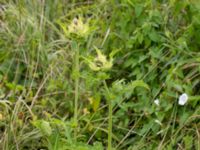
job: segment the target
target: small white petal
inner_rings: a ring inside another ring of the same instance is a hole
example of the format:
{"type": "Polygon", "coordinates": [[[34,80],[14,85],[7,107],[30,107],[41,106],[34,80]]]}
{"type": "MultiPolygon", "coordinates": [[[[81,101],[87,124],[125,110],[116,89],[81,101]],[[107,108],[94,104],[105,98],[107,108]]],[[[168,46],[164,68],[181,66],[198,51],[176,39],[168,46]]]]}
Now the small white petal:
{"type": "Polygon", "coordinates": [[[158,107],[160,103],[159,99],[155,99],[157,100],[154,100],[154,102],[158,107]]]}
{"type": "Polygon", "coordinates": [[[162,126],[162,123],[160,121],[156,119],[155,122],[160,125],[162,126]]]}
{"type": "Polygon", "coordinates": [[[188,95],[185,93],[181,95],[180,94],[178,104],[183,106],[184,105],[185,105],[188,100],[188,95]]]}

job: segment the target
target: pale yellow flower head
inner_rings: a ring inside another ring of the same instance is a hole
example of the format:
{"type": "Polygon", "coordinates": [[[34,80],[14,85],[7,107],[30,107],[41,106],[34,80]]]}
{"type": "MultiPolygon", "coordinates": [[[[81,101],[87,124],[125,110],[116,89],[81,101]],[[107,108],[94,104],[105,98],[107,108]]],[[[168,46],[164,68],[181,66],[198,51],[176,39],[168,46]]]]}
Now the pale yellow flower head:
{"type": "Polygon", "coordinates": [[[76,36],[84,37],[88,35],[89,31],[89,27],[88,23],[83,23],[82,18],[80,17],[78,18],[74,18],[71,23],[68,27],[68,32],[74,34],[78,35],[76,36]]]}
{"type": "Polygon", "coordinates": [[[92,70],[97,71],[101,71],[99,70],[105,71],[111,69],[111,68],[113,65],[113,58],[111,58],[108,60],[104,54],[98,49],[96,47],[97,57],[93,60],[95,61],[89,62],[89,66],[92,70]]]}

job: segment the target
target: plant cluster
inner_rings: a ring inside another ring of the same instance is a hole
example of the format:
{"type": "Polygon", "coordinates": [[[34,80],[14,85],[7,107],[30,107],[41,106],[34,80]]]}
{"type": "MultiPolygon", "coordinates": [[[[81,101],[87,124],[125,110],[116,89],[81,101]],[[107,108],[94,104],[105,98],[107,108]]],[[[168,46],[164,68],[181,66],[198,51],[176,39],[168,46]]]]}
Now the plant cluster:
{"type": "Polygon", "coordinates": [[[162,149],[166,150],[181,149],[200,149],[200,66],[200,0],[87,0],[75,0],[71,1],[63,0],[0,0],[0,126],[0,150],[34,150],[38,149],[53,150],[147,150],[162,149]]]}

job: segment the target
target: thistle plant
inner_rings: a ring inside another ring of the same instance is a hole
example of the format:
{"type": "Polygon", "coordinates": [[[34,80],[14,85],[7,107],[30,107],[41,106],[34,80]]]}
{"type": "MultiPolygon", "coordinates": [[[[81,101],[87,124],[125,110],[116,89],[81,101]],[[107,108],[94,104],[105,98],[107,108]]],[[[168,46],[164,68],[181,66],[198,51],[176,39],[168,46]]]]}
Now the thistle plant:
{"type": "Polygon", "coordinates": [[[67,37],[72,39],[72,48],[75,52],[74,59],[75,60],[73,69],[75,74],[74,79],[74,83],[75,87],[74,92],[74,119],[73,123],[74,131],[74,137],[75,141],[77,139],[78,125],[78,109],[79,91],[80,69],[79,62],[80,52],[80,48],[84,42],[87,38],[89,34],[89,27],[88,23],[84,23],[82,18],[80,17],[76,18],[74,18],[68,26],[67,29],[64,23],[59,22],[59,24],[62,28],[64,32],[67,37]]]}
{"type": "MultiPolygon", "coordinates": [[[[97,55],[98,56],[91,61],[87,59],[86,59],[89,65],[89,66],[93,71],[106,73],[106,71],[110,70],[112,68],[113,64],[113,57],[114,53],[111,53],[110,56],[109,61],[106,57],[99,49],[95,47],[97,55]]],[[[107,85],[106,80],[107,79],[103,79],[103,84],[106,92],[106,96],[108,105],[108,136],[108,145],[107,149],[110,150],[112,149],[112,108],[112,100],[111,93],[107,85]]]]}

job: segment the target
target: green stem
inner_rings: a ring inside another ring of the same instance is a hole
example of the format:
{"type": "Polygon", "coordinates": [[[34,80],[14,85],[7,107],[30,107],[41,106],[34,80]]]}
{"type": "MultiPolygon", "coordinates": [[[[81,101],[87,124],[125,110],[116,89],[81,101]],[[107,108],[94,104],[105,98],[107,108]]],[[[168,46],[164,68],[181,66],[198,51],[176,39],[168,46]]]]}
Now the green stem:
{"type": "Polygon", "coordinates": [[[103,82],[108,95],[108,105],[109,109],[108,120],[108,145],[107,149],[110,150],[112,150],[112,104],[110,94],[110,92],[107,85],[105,79],[104,82],[103,82]]]}
{"type": "Polygon", "coordinates": [[[74,121],[75,125],[74,134],[75,141],[76,141],[78,129],[77,127],[78,125],[78,107],[79,91],[79,50],[77,46],[75,53],[75,93],[74,108],[74,121]]]}

